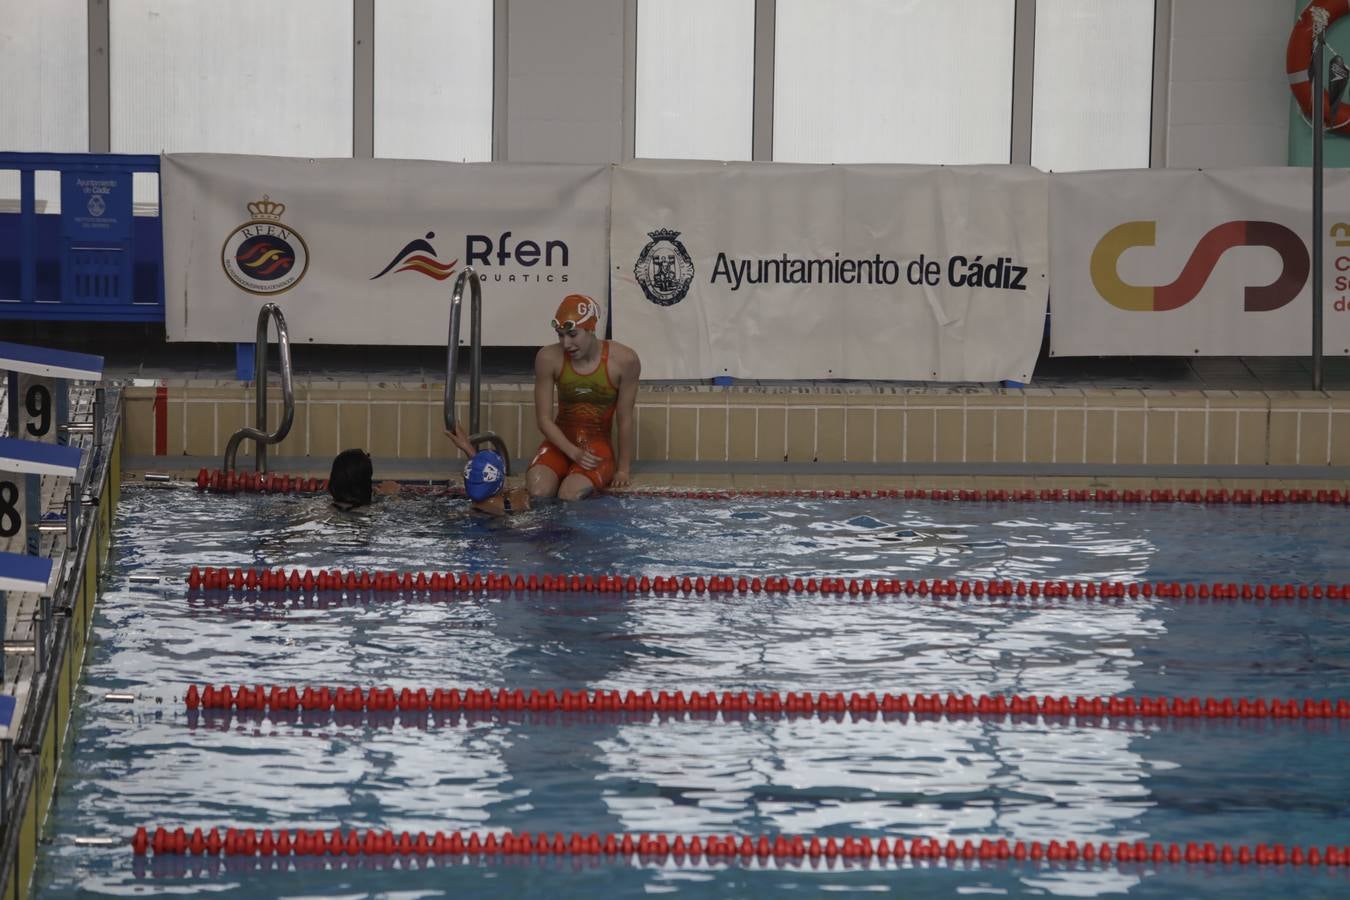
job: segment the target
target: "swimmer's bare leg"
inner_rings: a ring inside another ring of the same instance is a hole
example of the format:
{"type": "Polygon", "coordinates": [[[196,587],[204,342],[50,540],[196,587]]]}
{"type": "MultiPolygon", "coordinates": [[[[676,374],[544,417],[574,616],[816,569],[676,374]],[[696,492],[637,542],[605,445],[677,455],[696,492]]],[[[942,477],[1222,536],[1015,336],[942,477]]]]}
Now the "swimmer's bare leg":
{"type": "Polygon", "coordinates": [[[559,479],[557,473],[547,466],[543,465],[534,465],[529,468],[526,475],[526,485],[531,497],[535,498],[556,496],[559,490],[559,479]]]}
{"type": "Polygon", "coordinates": [[[582,500],[594,493],[594,485],[589,478],[584,475],[573,473],[564,478],[557,491],[558,498],[562,500],[582,500]]]}

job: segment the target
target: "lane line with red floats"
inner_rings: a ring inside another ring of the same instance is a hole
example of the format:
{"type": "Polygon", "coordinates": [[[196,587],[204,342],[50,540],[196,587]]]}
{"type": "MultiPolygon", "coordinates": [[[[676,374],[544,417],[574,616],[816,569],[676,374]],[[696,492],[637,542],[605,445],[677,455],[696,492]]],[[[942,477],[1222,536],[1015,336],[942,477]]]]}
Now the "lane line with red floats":
{"type": "MultiPolygon", "coordinates": [[[[828,499],[898,499],[970,502],[1050,502],[1148,504],[1190,503],[1195,504],[1269,505],[1300,504],[1350,505],[1350,490],[1330,489],[1138,489],[1067,489],[1053,488],[1031,489],[855,489],[719,490],[647,489],[620,489],[614,494],[631,497],[706,500],[726,500],[750,498],[828,499]]],[[[321,493],[327,491],[327,479],[307,478],[276,473],[266,474],[201,468],[194,481],[199,491],[220,494],[249,493],[321,493]]],[[[446,493],[463,497],[462,492],[451,489],[446,493]]]]}
{"type": "MultiPolygon", "coordinates": [[[[215,494],[257,493],[262,494],[326,494],[328,490],[328,479],[289,475],[278,473],[260,473],[201,469],[192,483],[199,491],[215,494]]],[[[402,485],[402,490],[409,492],[461,498],[465,497],[463,489],[428,483],[410,483],[402,485]]],[[[146,473],[145,481],[170,481],[168,476],[146,473]]]]}
{"type": "Polygon", "coordinates": [[[341,856],[604,857],[620,861],[707,860],[731,863],[773,858],[782,861],[810,859],[872,860],[877,862],[930,861],[1011,861],[1037,863],[1070,862],[1105,866],[1136,862],[1163,864],[1287,865],[1315,867],[1350,866],[1350,845],[1307,845],[1275,843],[1233,844],[1210,841],[1162,842],[1058,839],[1031,841],[1006,838],[903,837],[775,835],[686,835],[674,833],[589,833],[485,831],[416,832],[381,830],[233,828],[186,828],[138,827],[129,841],[134,854],[246,857],[341,856]]]}
{"type": "Polygon", "coordinates": [[[716,575],[655,576],[611,573],[589,574],[557,574],[451,571],[398,571],[194,566],[185,580],[191,590],[265,592],[370,591],[430,594],[489,592],[635,593],[704,598],[767,594],[823,596],[986,599],[1167,600],[1261,601],[1270,600],[1315,600],[1350,601],[1350,584],[1129,582],[1101,580],[923,579],[883,579],[831,577],[716,575]]]}
{"type": "Polygon", "coordinates": [[[195,478],[196,487],[200,491],[222,494],[247,493],[319,493],[328,491],[328,479],[308,478],[278,473],[261,473],[232,470],[208,470],[202,467],[195,478]]]}
{"type": "Polygon", "coordinates": [[[748,498],[833,499],[899,499],[956,502],[1054,502],[1144,504],[1269,505],[1300,504],[1350,505],[1350,490],[1330,489],[1113,489],[1070,489],[1052,488],[1030,489],[839,489],[720,490],[648,489],[617,490],[613,493],[634,497],[709,500],[724,500],[748,498]]]}
{"type": "Polygon", "coordinates": [[[1350,699],[1302,698],[1278,699],[1215,697],[1144,697],[941,693],[818,692],[637,690],[482,689],[336,686],[192,685],[187,690],[182,701],[188,710],[220,710],[376,712],[383,711],[451,711],[632,712],[640,713],[697,712],[753,713],[781,717],[810,717],[835,713],[911,713],[984,718],[1014,716],[1073,717],[1082,724],[1093,724],[1103,718],[1296,720],[1301,719],[1350,719],[1350,699]]]}

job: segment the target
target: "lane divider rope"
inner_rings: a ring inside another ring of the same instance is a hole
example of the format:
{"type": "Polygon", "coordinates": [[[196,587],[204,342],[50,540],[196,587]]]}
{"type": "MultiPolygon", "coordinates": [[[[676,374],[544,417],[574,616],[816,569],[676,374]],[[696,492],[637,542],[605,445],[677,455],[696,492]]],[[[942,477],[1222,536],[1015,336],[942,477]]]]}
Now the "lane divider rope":
{"type": "Polygon", "coordinates": [[[650,861],[673,857],[746,862],[757,858],[875,860],[1006,860],[1038,862],[1070,861],[1104,866],[1133,862],[1247,865],[1350,866],[1350,846],[1259,843],[1254,845],[1193,841],[1184,844],[1139,841],[1067,840],[1032,841],[1000,839],[898,837],[765,835],[600,834],[492,831],[415,832],[368,829],[296,829],[212,828],[207,831],[138,827],[129,841],[135,855],[313,856],[420,855],[617,857],[650,861]]]}
{"type": "Polygon", "coordinates": [[[516,710],[582,712],[749,712],[787,716],[811,716],[835,712],[866,713],[931,713],[952,716],[1072,716],[1081,721],[1108,718],[1350,719],[1350,699],[1298,698],[1265,700],[1261,698],[1072,696],[934,693],[820,692],[628,690],[580,690],[417,688],[322,686],[192,685],[182,699],[187,709],[383,711],[512,711],[516,710]]]}
{"type": "Polygon", "coordinates": [[[512,574],[508,572],[401,571],[216,567],[192,567],[185,581],[192,590],[289,591],[373,591],[434,593],[496,591],[616,593],[651,593],[690,596],[723,596],[753,594],[798,594],[821,595],[989,598],[1113,599],[1324,600],[1350,601],[1350,584],[1129,582],[1092,580],[932,579],[912,580],[829,577],[716,575],[644,576],[613,574],[512,574]]]}
{"type": "Polygon", "coordinates": [[[1350,505],[1350,490],[1328,489],[1176,489],[1069,489],[1053,488],[1031,489],[907,489],[859,489],[721,490],[639,489],[622,491],[623,496],[709,500],[726,500],[738,498],[849,499],[907,499],[966,502],[1076,502],[1143,504],[1164,504],[1183,503],[1249,505],[1312,504],[1350,505]]]}
{"type": "MultiPolygon", "coordinates": [[[[1136,504],[1187,503],[1251,505],[1311,504],[1350,505],[1350,490],[1328,489],[1148,489],[943,489],[746,490],[627,489],[613,492],[618,495],[631,497],[711,500],[727,500],[739,498],[852,499],[922,499],[939,501],[984,502],[1084,502],[1136,504]]],[[[197,489],[211,493],[310,493],[327,491],[327,480],[270,473],[266,474],[201,468],[195,479],[197,489]]],[[[450,488],[445,493],[450,496],[463,496],[463,491],[450,488]]]]}
{"type": "Polygon", "coordinates": [[[319,493],[328,491],[328,479],[307,478],[277,473],[264,473],[202,469],[198,472],[195,481],[198,490],[213,493],[230,494],[242,492],[255,493],[319,493]]]}

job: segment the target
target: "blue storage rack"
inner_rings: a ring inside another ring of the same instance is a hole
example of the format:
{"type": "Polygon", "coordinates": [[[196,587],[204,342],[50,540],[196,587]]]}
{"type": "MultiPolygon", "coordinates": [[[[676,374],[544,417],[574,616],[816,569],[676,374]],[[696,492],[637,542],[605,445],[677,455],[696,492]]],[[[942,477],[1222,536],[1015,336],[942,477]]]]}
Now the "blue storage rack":
{"type": "Polygon", "coordinates": [[[20,210],[0,210],[0,319],[147,322],[164,321],[163,246],[160,216],[132,216],[133,181],[135,173],[159,173],[158,155],[21,153],[0,153],[0,170],[18,171],[20,179],[20,210]],[[62,201],[60,215],[37,214],[34,189],[37,171],[60,172],[62,201]]]}

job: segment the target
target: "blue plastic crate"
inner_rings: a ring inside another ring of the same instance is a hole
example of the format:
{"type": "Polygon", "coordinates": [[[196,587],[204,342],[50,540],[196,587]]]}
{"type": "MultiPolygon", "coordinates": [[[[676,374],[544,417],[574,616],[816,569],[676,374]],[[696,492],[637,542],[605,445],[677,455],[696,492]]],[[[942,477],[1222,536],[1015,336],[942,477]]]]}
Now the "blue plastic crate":
{"type": "Polygon", "coordinates": [[[0,153],[0,169],[20,172],[20,210],[0,212],[0,319],[159,322],[164,321],[163,242],[159,216],[132,216],[133,179],[136,173],[152,173],[158,178],[159,157],[143,155],[90,154],[0,153]],[[59,171],[61,179],[61,212],[55,215],[37,214],[34,191],[35,171],[59,171]]]}

